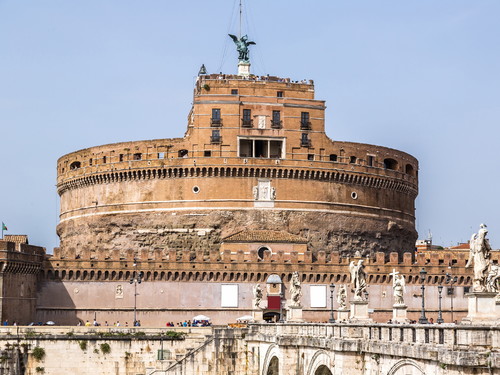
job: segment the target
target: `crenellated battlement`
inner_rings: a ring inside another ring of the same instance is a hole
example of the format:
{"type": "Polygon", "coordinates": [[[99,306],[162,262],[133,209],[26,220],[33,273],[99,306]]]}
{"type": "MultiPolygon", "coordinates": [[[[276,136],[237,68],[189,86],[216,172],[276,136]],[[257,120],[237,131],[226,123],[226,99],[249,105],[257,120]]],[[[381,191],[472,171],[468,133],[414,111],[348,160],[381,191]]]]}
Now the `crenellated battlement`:
{"type": "MultiPolygon", "coordinates": [[[[87,252],[77,259],[59,258],[59,250],[55,249],[53,257],[47,259],[44,264],[43,277],[50,279],[75,280],[97,280],[101,281],[128,280],[135,271],[143,271],[145,280],[236,282],[264,282],[270,274],[277,273],[285,280],[290,280],[293,271],[298,271],[304,283],[349,283],[349,273],[348,266],[351,261],[359,261],[360,257],[341,257],[338,253],[334,253],[329,257],[321,250],[316,258],[309,250],[305,253],[278,251],[270,256],[267,252],[261,260],[256,253],[246,254],[242,251],[234,252],[227,250],[222,252],[212,251],[207,255],[204,251],[179,253],[175,250],[160,252],[142,252],[126,251],[119,261],[113,260],[114,254],[106,259],[107,255],[96,253],[93,257],[87,252]]],[[[388,255],[380,251],[374,258],[364,258],[368,277],[367,284],[382,284],[393,283],[389,274],[395,269],[405,276],[408,284],[420,284],[419,272],[423,266],[427,272],[427,283],[432,284],[444,283],[448,271],[457,277],[457,285],[470,285],[472,273],[464,267],[467,260],[467,253],[451,254],[445,257],[437,257],[433,255],[404,253],[402,259],[397,252],[388,255]]],[[[492,260],[497,263],[500,258],[500,252],[492,252],[492,260]]],[[[117,249],[116,256],[121,253],[117,249]]]]}

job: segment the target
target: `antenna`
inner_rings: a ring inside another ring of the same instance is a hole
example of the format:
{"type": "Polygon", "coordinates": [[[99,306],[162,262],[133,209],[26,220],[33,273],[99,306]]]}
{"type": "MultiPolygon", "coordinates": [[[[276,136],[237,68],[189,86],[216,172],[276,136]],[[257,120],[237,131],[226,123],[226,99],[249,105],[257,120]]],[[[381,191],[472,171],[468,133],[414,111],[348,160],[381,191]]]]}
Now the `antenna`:
{"type": "Polygon", "coordinates": [[[239,38],[241,38],[242,22],[242,0],[240,0],[239,3],[239,38]]]}

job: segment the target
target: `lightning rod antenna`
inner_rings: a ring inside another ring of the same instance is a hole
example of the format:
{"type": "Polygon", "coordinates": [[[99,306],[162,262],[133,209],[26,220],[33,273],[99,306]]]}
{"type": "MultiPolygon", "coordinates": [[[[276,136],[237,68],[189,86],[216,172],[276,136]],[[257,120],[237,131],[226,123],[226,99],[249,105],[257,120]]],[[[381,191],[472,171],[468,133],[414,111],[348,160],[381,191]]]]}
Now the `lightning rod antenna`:
{"type": "Polygon", "coordinates": [[[242,21],[242,0],[240,0],[239,3],[239,38],[241,38],[242,21]]]}

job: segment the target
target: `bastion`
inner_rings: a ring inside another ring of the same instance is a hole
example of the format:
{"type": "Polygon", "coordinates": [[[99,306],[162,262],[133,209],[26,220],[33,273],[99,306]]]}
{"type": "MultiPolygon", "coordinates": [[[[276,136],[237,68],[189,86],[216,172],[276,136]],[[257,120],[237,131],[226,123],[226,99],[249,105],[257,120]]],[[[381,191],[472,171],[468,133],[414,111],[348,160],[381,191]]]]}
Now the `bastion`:
{"type": "Polygon", "coordinates": [[[325,101],[315,99],[313,81],[294,82],[286,78],[207,74],[198,76],[194,91],[192,108],[188,116],[187,131],[183,138],[125,142],[88,148],[65,155],[57,162],[57,189],[60,196],[60,222],[56,230],[61,240],[59,253],[62,259],[77,259],[85,254],[111,260],[125,259],[128,251],[162,254],[175,250],[179,259],[186,253],[203,251],[204,256],[219,248],[222,239],[244,229],[257,230],[282,230],[305,239],[314,256],[320,251],[330,254],[334,251],[343,255],[384,253],[413,251],[416,238],[414,202],[418,192],[418,161],[408,153],[380,146],[332,140],[325,133],[325,101]]]}

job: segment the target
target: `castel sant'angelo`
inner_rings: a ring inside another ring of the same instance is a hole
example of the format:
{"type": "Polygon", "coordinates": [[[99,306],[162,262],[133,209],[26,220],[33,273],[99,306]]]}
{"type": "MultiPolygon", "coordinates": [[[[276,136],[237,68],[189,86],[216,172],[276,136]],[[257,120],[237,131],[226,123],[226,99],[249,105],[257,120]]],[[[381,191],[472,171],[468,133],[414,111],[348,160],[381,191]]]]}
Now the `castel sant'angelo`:
{"type": "MultiPolygon", "coordinates": [[[[328,284],[349,283],[348,264],[353,260],[365,259],[374,318],[383,320],[390,316],[392,303],[392,282],[389,274],[396,269],[406,276],[409,290],[419,290],[418,270],[425,265],[429,274],[427,282],[434,285],[444,282],[450,265],[455,266],[456,285],[467,286],[472,282],[463,269],[468,252],[415,254],[415,201],[418,191],[418,161],[409,154],[386,147],[333,140],[325,134],[325,102],[315,98],[314,81],[299,81],[271,76],[256,76],[250,73],[247,39],[234,37],[240,53],[238,74],[207,74],[203,66],[196,81],[185,137],[118,143],[88,148],[62,156],[57,162],[57,190],[60,197],[59,246],[50,257],[20,237],[1,242],[6,270],[2,285],[19,286],[20,274],[29,275],[21,288],[8,288],[11,295],[2,301],[2,318],[27,322],[53,320],[63,325],[88,320],[132,322],[136,315],[143,324],[162,325],[166,322],[190,319],[197,313],[209,315],[215,323],[226,323],[252,311],[252,287],[268,282],[267,295],[277,294],[273,286],[277,279],[288,285],[294,271],[298,272],[303,289],[304,320],[325,321],[329,313],[328,284]],[[30,306],[20,315],[20,306],[30,306]]],[[[275,318],[279,308],[264,304],[264,318],[275,318]]],[[[410,316],[418,313],[419,299],[408,299],[410,316]]],[[[285,301],[290,297],[287,288],[281,296],[285,301]]]]}

